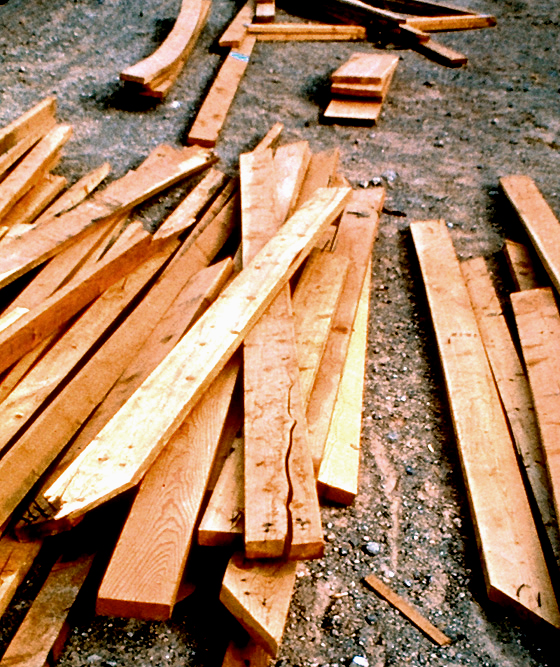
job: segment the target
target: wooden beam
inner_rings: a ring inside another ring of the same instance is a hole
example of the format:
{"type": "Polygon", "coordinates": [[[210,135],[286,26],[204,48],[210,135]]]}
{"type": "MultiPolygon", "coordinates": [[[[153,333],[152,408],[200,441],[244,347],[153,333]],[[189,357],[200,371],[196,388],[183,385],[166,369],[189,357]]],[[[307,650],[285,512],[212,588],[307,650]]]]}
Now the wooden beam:
{"type": "Polygon", "coordinates": [[[232,49],[229,53],[221,67],[200,109],[187,138],[188,144],[197,144],[201,146],[211,147],[215,145],[248,63],[255,43],[255,37],[247,35],[236,50],[232,49]]]}
{"type": "Polygon", "coordinates": [[[500,184],[505,194],[517,213],[532,242],[534,247],[552,282],[558,292],[560,288],[560,222],[541,194],[532,178],[522,175],[501,177],[500,184]]]}
{"type": "Polygon", "coordinates": [[[278,147],[274,157],[274,168],[276,180],[276,213],[279,219],[283,221],[295,211],[297,201],[311,158],[311,153],[307,140],[278,147]]]}
{"type": "Polygon", "coordinates": [[[407,18],[406,25],[428,32],[463,30],[492,27],[496,26],[497,22],[495,17],[490,15],[476,14],[470,15],[461,15],[445,16],[423,17],[418,16],[407,18]]]}
{"type": "Polygon", "coordinates": [[[319,495],[328,501],[347,505],[352,503],[358,492],[358,486],[363,400],[367,353],[368,320],[371,278],[371,260],[370,260],[349,342],[347,355],[341,376],[339,388],[326,442],[325,449],[317,480],[319,495]]]}
{"type": "Polygon", "coordinates": [[[270,655],[275,657],[278,652],[295,583],[296,563],[292,561],[272,560],[256,562],[244,558],[242,554],[236,553],[229,561],[220,592],[220,600],[248,632],[255,641],[270,655]]]}
{"type": "Polygon", "coordinates": [[[69,630],[67,619],[92,565],[93,556],[88,555],[69,561],[61,559],[56,563],[0,661],[0,667],[11,667],[15,664],[30,667],[42,667],[58,659],[69,630]]]}
{"type": "Polygon", "coordinates": [[[221,296],[127,402],[90,445],[49,490],[47,500],[60,507],[56,515],[57,520],[76,518],[116,495],[137,484],[175,430],[218,374],[245,336],[305,258],[322,232],[339,216],[350,194],[348,189],[326,189],[320,191],[286,223],[282,229],[229,285],[221,296]],[[131,443],[129,447],[120,449],[116,456],[112,445],[115,441],[131,443]],[[184,359],[187,354],[190,360],[188,377],[183,375],[184,359]],[[109,473],[116,468],[120,470],[118,478],[109,473]],[[146,415],[146,420],[138,420],[138,415],[146,415]],[[113,451],[107,456],[105,452],[107,446],[113,451]]]}
{"type": "MultiPolygon", "coordinates": [[[[560,358],[557,347],[560,341],[560,317],[553,292],[550,287],[513,293],[511,297],[512,305],[534,404],[535,413],[538,424],[550,487],[557,518],[560,510],[560,449],[558,443],[559,429],[556,416],[560,402],[560,390],[557,373],[560,368],[560,358]]],[[[554,524],[554,513],[549,519],[554,524]]]]}
{"type": "MultiPolygon", "coordinates": [[[[461,268],[467,287],[482,339],[506,414],[517,450],[523,464],[528,481],[556,560],[560,565],[560,539],[546,467],[545,458],[539,435],[530,388],[498,298],[483,258],[477,258],[462,263],[461,268]]],[[[536,302],[533,311],[538,311],[536,302]]]]}
{"type": "Polygon", "coordinates": [[[11,601],[17,589],[24,579],[31,568],[42,546],[42,541],[38,540],[27,542],[20,542],[8,536],[5,536],[0,539],[0,617],[3,615],[11,601]]]}
{"type": "Polygon", "coordinates": [[[226,366],[173,436],[143,479],[119,538],[97,596],[96,612],[102,614],[157,620],[166,620],[170,618],[176,601],[194,531],[231,399],[241,360],[237,357],[226,366]]]}
{"type": "Polygon", "coordinates": [[[528,248],[521,244],[506,239],[503,249],[514,284],[515,282],[516,291],[539,288],[544,286],[537,276],[533,264],[528,248]]]}
{"type": "MultiPolygon", "coordinates": [[[[259,41],[333,41],[362,40],[366,38],[366,30],[363,26],[347,25],[334,25],[283,23],[254,23],[247,26],[247,33],[256,36],[259,41]]],[[[259,7],[257,4],[257,12],[259,7]]]]}
{"type": "Polygon", "coordinates": [[[425,42],[418,42],[414,44],[413,48],[419,53],[440,64],[453,68],[458,68],[468,63],[468,57],[431,39],[425,42]]]}
{"type": "Polygon", "coordinates": [[[411,229],[425,285],[445,380],[451,412],[488,594],[491,600],[510,606],[520,612],[546,621],[556,627],[560,626],[560,614],[523,484],[510,434],[483,346],[474,314],[447,228],[444,221],[412,222],[411,229]]]}
{"type": "Polygon", "coordinates": [[[446,646],[451,643],[451,639],[428,621],[420,612],[392,590],[381,580],[372,574],[364,579],[364,582],[376,593],[381,597],[386,600],[410,621],[430,639],[439,646],[446,646]]]}
{"type": "Polygon", "coordinates": [[[221,37],[219,41],[219,47],[238,48],[245,37],[247,33],[247,25],[251,23],[253,19],[255,9],[253,0],[249,0],[242,8],[235,17],[221,37]]]}
{"type": "Polygon", "coordinates": [[[1,223],[10,227],[16,224],[31,224],[43,211],[61,192],[67,186],[67,181],[65,177],[61,176],[56,176],[49,173],[42,177],[37,184],[30,189],[27,193],[12,206],[7,215],[3,219],[1,223]]]}
{"type": "Polygon", "coordinates": [[[316,472],[318,473],[323,454],[349,344],[351,332],[378,228],[379,213],[383,205],[385,192],[382,188],[354,190],[353,197],[344,214],[340,224],[334,254],[348,258],[350,268],[343,289],[319,370],[317,374],[307,409],[307,416],[310,438],[310,447],[316,472]]]}

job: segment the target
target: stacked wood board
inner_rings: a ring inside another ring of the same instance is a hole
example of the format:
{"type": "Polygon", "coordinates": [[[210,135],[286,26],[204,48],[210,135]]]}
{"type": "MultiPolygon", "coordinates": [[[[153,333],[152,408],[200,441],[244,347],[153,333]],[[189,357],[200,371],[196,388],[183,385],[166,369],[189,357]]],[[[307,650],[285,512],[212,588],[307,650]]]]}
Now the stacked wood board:
{"type": "MultiPolygon", "coordinates": [[[[1,661],[0,666],[29,659],[40,665],[60,651],[78,599],[102,551],[113,550],[97,593],[97,613],[151,619],[169,619],[176,602],[194,589],[184,573],[192,545],[232,543],[236,547],[222,581],[220,600],[250,633],[253,643],[241,650],[232,643],[225,658],[227,665],[241,653],[264,663],[278,652],[294,586],[297,561],[322,556],[323,542],[319,496],[348,505],[357,493],[363,376],[366,356],[370,261],[384,195],[382,188],[352,191],[338,171],[338,151],[312,154],[306,141],[270,148],[282,129],[276,125],[253,152],[241,155],[239,183],[211,167],[216,160],[206,148],[158,146],[140,167],[96,193],[35,221],[28,232],[3,243],[1,275],[5,302],[1,317],[0,448],[0,612],[4,611],[46,541],[66,532],[67,540],[55,542],[59,557],[1,661]],[[190,176],[199,180],[153,235],[129,217],[140,203],[190,176]],[[88,540],[99,510],[114,529],[88,540]],[[240,520],[219,534],[220,511],[237,512],[240,520]],[[234,230],[240,227],[241,247],[229,240],[234,230]],[[30,278],[18,291],[19,277],[30,278]]],[[[29,142],[30,118],[49,117],[54,124],[54,101],[48,99],[0,134],[4,157],[21,142],[29,142]]],[[[32,144],[4,179],[25,198],[24,180],[38,160],[32,144]]],[[[6,216],[20,203],[12,194],[5,200],[6,216]]],[[[92,176],[78,188],[84,198],[92,189],[92,176]]]]}
{"type": "Polygon", "coordinates": [[[331,75],[332,82],[331,87],[332,99],[324,114],[325,118],[338,121],[361,122],[375,123],[379,117],[395,71],[399,60],[398,56],[388,53],[379,52],[375,53],[356,53],[331,75]]]}

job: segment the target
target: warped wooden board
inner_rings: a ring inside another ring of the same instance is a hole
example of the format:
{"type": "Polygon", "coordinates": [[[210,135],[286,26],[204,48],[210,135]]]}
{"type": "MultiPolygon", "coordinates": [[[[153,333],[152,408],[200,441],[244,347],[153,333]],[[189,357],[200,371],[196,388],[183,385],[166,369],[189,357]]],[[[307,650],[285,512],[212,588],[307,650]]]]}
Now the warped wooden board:
{"type": "Polygon", "coordinates": [[[419,53],[440,64],[453,68],[460,67],[468,63],[468,57],[432,39],[425,42],[419,42],[415,43],[413,48],[419,53]]]}
{"type": "Polygon", "coordinates": [[[3,615],[11,601],[18,587],[23,581],[39,552],[42,545],[42,541],[38,540],[27,542],[20,542],[8,536],[5,536],[0,539],[0,617],[3,615]]]}
{"type": "Polygon", "coordinates": [[[350,335],[357,311],[359,300],[377,233],[380,211],[383,205],[385,191],[382,187],[355,191],[340,223],[334,254],[347,258],[351,268],[348,272],[317,376],[311,393],[307,410],[307,416],[310,438],[310,445],[315,471],[318,472],[322,458],[350,339],[350,335]]]}
{"type": "Polygon", "coordinates": [[[470,15],[454,15],[450,16],[416,17],[407,18],[406,25],[428,32],[463,30],[492,27],[496,26],[497,22],[495,17],[490,15],[476,14],[470,15]]]}
{"type": "Polygon", "coordinates": [[[22,115],[17,118],[11,123],[0,130],[0,154],[6,152],[30,135],[35,135],[38,127],[45,123],[54,125],[56,109],[56,97],[52,96],[44,99],[22,115]]]}
{"type": "Polygon", "coordinates": [[[240,358],[236,357],[229,362],[170,440],[143,479],[121,533],[98,592],[96,610],[100,614],[159,620],[169,619],[173,610],[189,552],[196,523],[228,410],[240,365],[240,358]]]}
{"type": "Polygon", "coordinates": [[[255,10],[253,20],[254,24],[269,24],[274,22],[276,13],[275,2],[274,0],[266,0],[264,1],[256,0],[255,10]]]}
{"type": "Polygon", "coordinates": [[[277,655],[285,624],[295,583],[296,571],[296,563],[292,561],[275,560],[257,561],[246,559],[239,553],[235,553],[229,561],[220,592],[220,600],[248,632],[257,644],[273,657],[277,655]]]}
{"type": "Polygon", "coordinates": [[[398,59],[394,64],[392,68],[389,68],[381,84],[341,83],[333,83],[331,87],[331,92],[337,95],[341,95],[361,97],[365,97],[382,101],[386,96],[390,87],[393,77],[398,64],[398,59]]]}
{"type": "Polygon", "coordinates": [[[237,646],[233,641],[229,643],[222,663],[222,667],[268,667],[272,658],[263,648],[250,639],[244,646],[237,646]]]}
{"type": "Polygon", "coordinates": [[[152,278],[152,272],[140,269],[125,276],[100,295],[43,356],[13,390],[4,402],[0,404],[0,455],[42,408],[43,404],[67,381],[67,376],[87,360],[90,350],[100,339],[111,331],[119,317],[124,314],[152,278]]]}
{"type": "Polygon", "coordinates": [[[52,167],[58,152],[69,139],[72,134],[72,126],[64,125],[58,125],[48,132],[29,153],[16,166],[0,183],[0,220],[4,219],[14,204],[30,190],[52,167]]]}
{"type": "Polygon", "coordinates": [[[93,556],[87,555],[71,561],[59,560],[53,567],[48,577],[0,661],[0,667],[12,667],[16,665],[24,665],[28,667],[42,667],[59,658],[65,640],[69,630],[67,623],[68,616],[93,563],[93,556]]]}
{"type": "Polygon", "coordinates": [[[339,155],[338,147],[333,149],[324,151],[312,155],[298,196],[295,208],[297,209],[310,199],[318,188],[330,186],[338,167],[339,155]]]}
{"type": "Polygon", "coordinates": [[[294,212],[296,204],[311,158],[311,153],[307,140],[282,146],[277,149],[274,158],[274,168],[276,179],[276,210],[278,218],[283,221],[294,212]]]}
{"type": "Polygon", "coordinates": [[[532,242],[534,247],[552,282],[557,291],[560,290],[560,225],[557,218],[543,197],[532,178],[522,175],[505,176],[500,179],[500,184],[505,194],[517,213],[532,242]]]}
{"type": "Polygon", "coordinates": [[[349,342],[347,354],[342,373],[339,388],[317,480],[319,495],[329,501],[347,505],[352,503],[358,492],[358,487],[364,382],[366,366],[369,304],[371,280],[371,260],[370,260],[349,342]]]}
{"type": "Polygon", "coordinates": [[[123,70],[120,75],[121,80],[134,82],[146,85],[171,69],[177,62],[181,60],[186,49],[188,49],[195,33],[202,7],[202,0],[182,0],[180,11],[172,30],[157,50],[145,59],[123,70]]]}
{"type": "Polygon", "coordinates": [[[256,152],[261,150],[265,150],[269,148],[273,148],[280,136],[284,128],[283,124],[277,121],[259,142],[252,152],[256,152]]]}
{"type": "Polygon", "coordinates": [[[28,224],[33,222],[43,211],[61,192],[67,186],[67,179],[62,176],[56,176],[52,174],[47,174],[21,198],[16,203],[2,220],[2,224],[9,226],[17,224],[28,224]]]}
{"type": "Polygon", "coordinates": [[[231,49],[214,80],[213,84],[204,101],[190,130],[187,140],[189,144],[211,147],[215,145],[248,63],[255,43],[255,37],[247,35],[236,50],[231,49]]]}
{"type": "MultiPolygon", "coordinates": [[[[560,317],[552,288],[542,288],[514,293],[510,296],[534,404],[550,486],[557,517],[560,509],[560,449],[558,443],[559,429],[557,415],[560,402],[560,389],[558,372],[560,368],[560,357],[558,353],[558,346],[560,339],[560,317]]],[[[548,517],[553,523],[555,518],[548,517]]]]}
{"type": "Polygon", "coordinates": [[[442,647],[451,644],[451,639],[432,624],[415,608],[391,589],[381,580],[372,574],[363,580],[373,591],[386,600],[409,620],[429,638],[435,643],[442,647]]]}
{"type": "Polygon", "coordinates": [[[535,500],[557,562],[560,563],[560,540],[547,473],[544,452],[541,444],[530,387],[509,329],[497,295],[483,258],[477,258],[461,263],[461,269],[469,294],[482,339],[491,368],[510,427],[516,448],[523,464],[532,494],[535,500]]]}
{"type": "Polygon", "coordinates": [[[528,290],[546,286],[539,279],[536,274],[531,256],[527,247],[522,244],[508,240],[506,240],[503,248],[509,270],[516,287],[516,291],[528,290]]]}
{"type": "Polygon", "coordinates": [[[395,68],[398,65],[399,57],[393,54],[380,52],[378,53],[360,53],[353,54],[349,60],[331,74],[331,78],[334,83],[340,84],[344,83],[359,84],[382,85],[388,76],[395,68]]]}
{"type": "Polygon", "coordinates": [[[220,38],[219,43],[220,47],[238,48],[245,37],[247,33],[247,25],[251,23],[253,19],[255,9],[254,4],[254,0],[249,0],[241,9],[220,38]]]}
{"type": "Polygon", "coordinates": [[[208,151],[198,148],[185,149],[177,151],[161,145],[151,153],[161,159],[151,159],[148,167],[140,167],[127,173],[124,177],[112,183],[106,188],[81,205],[40,225],[26,234],[3,245],[3,253],[0,259],[0,287],[4,286],[61,251],[73,242],[93,224],[99,219],[129,210],[163,190],[192,175],[210,166],[215,160],[208,151]]]}
{"type": "MultiPolygon", "coordinates": [[[[40,477],[48,465],[64,448],[77,431],[99,405],[141,349],[147,339],[176,297],[182,285],[199,270],[205,267],[219,251],[230,234],[234,224],[232,217],[219,215],[211,207],[181,247],[176,256],[159,278],[157,282],[133,312],[31,427],[15,446],[21,449],[21,469],[18,474],[27,473],[32,462],[36,477],[40,477]],[[41,447],[35,446],[39,436],[41,447]]],[[[87,423],[65,455],[60,464],[49,476],[36,496],[25,520],[28,524],[45,517],[42,509],[45,504],[44,493],[80,453],[80,447],[88,446],[87,432],[92,430],[87,423]]],[[[38,479],[24,477],[24,483],[34,484],[38,479]]],[[[165,261],[169,254],[167,250],[161,260],[165,261]]],[[[46,532],[50,529],[48,523],[42,527],[46,532]]],[[[198,307],[194,306],[193,316],[197,315],[198,307]]]]}
{"type": "Polygon", "coordinates": [[[448,396],[458,448],[488,595],[491,600],[512,607],[520,613],[542,619],[556,627],[560,626],[560,615],[517,461],[515,451],[466,288],[447,228],[443,221],[412,222],[411,231],[426,289],[448,396]]]}
{"type": "Polygon", "coordinates": [[[356,121],[362,122],[375,123],[381,114],[382,107],[382,103],[374,100],[364,100],[347,97],[345,98],[338,98],[332,99],[324,113],[325,118],[334,120],[351,122],[356,121]]]}
{"type": "Polygon", "coordinates": [[[307,405],[326,345],[332,322],[342,291],[349,264],[348,258],[327,252],[314,249],[310,255],[293,295],[294,322],[298,354],[301,390],[304,404],[307,405]]]}
{"type": "Polygon", "coordinates": [[[229,285],[174,349],[133,395],[90,445],[47,492],[47,500],[60,507],[55,517],[58,521],[77,517],[136,484],[157,456],[172,434],[217,375],[270,303],[301,264],[322,232],[339,216],[350,194],[348,189],[323,189],[293,216],[253,260],[229,285]],[[130,443],[105,458],[106,447],[112,450],[114,441],[130,443]],[[189,355],[189,375],[183,375],[184,357],[189,355]],[[145,415],[146,419],[139,420],[137,415],[145,415]]]}

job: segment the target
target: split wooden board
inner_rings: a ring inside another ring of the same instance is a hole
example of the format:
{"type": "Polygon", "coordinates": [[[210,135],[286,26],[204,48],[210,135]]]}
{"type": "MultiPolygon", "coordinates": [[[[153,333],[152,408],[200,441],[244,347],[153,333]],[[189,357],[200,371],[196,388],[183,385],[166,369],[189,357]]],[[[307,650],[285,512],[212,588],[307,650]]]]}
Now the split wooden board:
{"type": "Polygon", "coordinates": [[[467,491],[489,599],[511,606],[522,613],[542,619],[556,627],[560,626],[560,614],[518,466],[510,434],[483,346],[476,321],[449,234],[443,220],[412,223],[411,230],[423,277],[437,340],[467,491]]]}

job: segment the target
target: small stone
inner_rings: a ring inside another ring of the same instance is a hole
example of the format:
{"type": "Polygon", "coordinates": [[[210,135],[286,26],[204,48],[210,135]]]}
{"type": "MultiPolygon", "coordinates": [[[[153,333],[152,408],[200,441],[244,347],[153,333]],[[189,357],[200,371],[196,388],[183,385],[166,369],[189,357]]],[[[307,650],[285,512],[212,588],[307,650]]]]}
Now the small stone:
{"type": "Polygon", "coordinates": [[[96,654],[92,654],[86,658],[89,663],[93,663],[98,662],[102,660],[102,657],[96,654]]]}
{"type": "Polygon", "coordinates": [[[171,102],[170,107],[173,109],[177,109],[181,107],[181,102],[177,100],[171,102]]]}
{"type": "Polygon", "coordinates": [[[354,656],[351,662],[349,667],[369,667],[369,663],[367,659],[365,657],[359,656],[354,656]]]}
{"type": "Polygon", "coordinates": [[[365,551],[371,555],[375,555],[380,553],[381,551],[381,545],[374,541],[370,541],[372,542],[368,542],[365,546],[365,551]]]}
{"type": "Polygon", "coordinates": [[[398,180],[399,176],[397,172],[393,170],[387,170],[381,174],[382,178],[386,180],[389,184],[393,184],[394,183],[398,180]]]}
{"type": "Polygon", "coordinates": [[[411,476],[415,474],[415,469],[410,466],[406,466],[405,469],[406,473],[411,476]]]}
{"type": "Polygon", "coordinates": [[[325,539],[329,542],[331,542],[335,540],[336,539],[336,535],[334,533],[330,533],[328,534],[327,534],[325,539]]]}
{"type": "Polygon", "coordinates": [[[349,554],[349,550],[348,549],[343,547],[344,548],[340,548],[339,552],[341,556],[346,556],[349,554]]]}
{"type": "Polygon", "coordinates": [[[389,440],[391,442],[396,442],[398,439],[398,435],[396,432],[392,431],[390,431],[387,435],[387,440],[389,440]]]}
{"type": "Polygon", "coordinates": [[[412,587],[412,583],[409,579],[405,579],[403,582],[403,583],[407,588],[411,588],[412,587]]]}
{"type": "Polygon", "coordinates": [[[381,177],[373,177],[370,181],[370,185],[373,187],[378,187],[383,185],[383,181],[381,177]]]}
{"type": "Polygon", "coordinates": [[[447,227],[449,228],[453,228],[454,225],[452,224],[454,223],[448,222],[447,223],[447,227]]]}
{"type": "Polygon", "coordinates": [[[365,618],[367,623],[371,625],[372,625],[376,624],[377,620],[377,616],[374,614],[371,613],[367,614],[365,618]]]}
{"type": "Polygon", "coordinates": [[[358,182],[358,187],[365,189],[368,188],[370,182],[367,180],[362,180],[358,182]]]}

